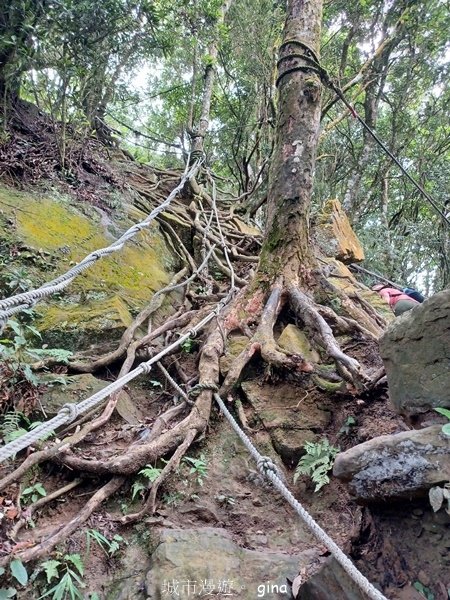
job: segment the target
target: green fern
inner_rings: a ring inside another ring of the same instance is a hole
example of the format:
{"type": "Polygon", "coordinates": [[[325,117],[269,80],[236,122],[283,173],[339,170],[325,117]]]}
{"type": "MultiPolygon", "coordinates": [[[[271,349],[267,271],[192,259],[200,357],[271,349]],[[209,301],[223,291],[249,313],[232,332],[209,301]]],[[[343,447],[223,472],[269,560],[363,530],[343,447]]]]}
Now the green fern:
{"type": "Polygon", "coordinates": [[[294,476],[294,484],[301,475],[309,475],[316,486],[314,491],[317,492],[330,481],[327,473],[332,469],[335,458],[340,449],[331,445],[327,439],[324,439],[318,443],[306,442],[304,446],[306,453],[300,460],[296,468],[294,476]]]}
{"type": "Polygon", "coordinates": [[[5,413],[2,418],[2,421],[0,425],[0,434],[3,439],[4,443],[8,443],[16,439],[28,431],[21,426],[21,424],[23,419],[26,419],[22,413],[17,411],[11,411],[5,413]]]}
{"type": "MultiPolygon", "coordinates": [[[[0,425],[0,435],[3,439],[4,443],[8,443],[20,437],[29,431],[39,426],[42,422],[40,421],[31,422],[24,414],[18,411],[9,411],[3,415],[0,425]]],[[[40,438],[44,441],[54,435],[53,431],[40,438]]]]}

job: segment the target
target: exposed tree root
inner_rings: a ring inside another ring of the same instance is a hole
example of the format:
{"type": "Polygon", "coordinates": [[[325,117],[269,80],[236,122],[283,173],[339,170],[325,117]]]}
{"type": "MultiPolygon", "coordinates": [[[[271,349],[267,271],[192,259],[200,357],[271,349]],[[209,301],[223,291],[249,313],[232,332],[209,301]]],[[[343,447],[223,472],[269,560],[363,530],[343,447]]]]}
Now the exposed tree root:
{"type": "MultiPolygon", "coordinates": [[[[99,489],[89,500],[82,509],[76,516],[63,526],[56,528],[49,536],[31,548],[14,553],[14,557],[25,563],[39,559],[45,556],[58,544],[64,541],[85,523],[91,515],[108,497],[117,492],[126,480],[124,477],[113,477],[110,481],[99,489]]],[[[6,566],[11,558],[7,556],[0,559],[0,566],[6,566]]]]}
{"type": "Polygon", "coordinates": [[[159,476],[152,484],[151,486],[149,495],[143,507],[139,512],[123,516],[119,520],[120,523],[125,524],[133,523],[141,519],[146,516],[155,512],[156,497],[159,489],[162,484],[167,478],[179,465],[181,460],[189,447],[197,435],[197,430],[190,430],[187,434],[183,442],[179,445],[159,476]]]}
{"type": "Polygon", "coordinates": [[[365,383],[369,379],[358,361],[347,355],[341,350],[334,336],[331,328],[315,307],[311,301],[301,290],[296,287],[290,287],[289,293],[293,307],[308,329],[315,334],[317,343],[319,343],[335,361],[344,367],[343,374],[347,379],[355,384],[358,388],[363,388],[365,383]]]}
{"type": "MultiPolygon", "coordinates": [[[[167,287],[157,292],[124,333],[116,349],[103,356],[95,358],[79,358],[71,362],[70,367],[73,371],[94,372],[124,358],[119,375],[127,374],[135,363],[148,355],[153,356],[163,337],[173,336],[198,323],[211,309],[211,304],[226,293],[225,286],[212,279],[208,270],[208,258],[216,263],[216,270],[243,287],[225,312],[210,329],[199,354],[198,377],[199,384],[220,386],[219,360],[224,352],[229,333],[238,330],[248,337],[247,345],[232,363],[220,388],[220,395],[225,397],[239,385],[247,366],[254,357],[277,370],[295,373],[297,377],[307,377],[314,372],[322,376],[321,366],[312,363],[299,354],[289,353],[277,344],[274,331],[281,314],[283,323],[293,313],[302,323],[313,345],[319,346],[335,361],[337,370],[359,390],[365,389],[369,381],[362,365],[340,348],[333,332],[356,334],[358,340],[377,340],[382,330],[383,321],[370,306],[358,297],[350,297],[311,268],[296,264],[283,265],[280,275],[265,277],[264,286],[249,285],[247,280],[251,264],[258,260],[250,250],[258,246],[254,238],[234,228],[232,211],[220,214],[221,225],[214,226],[214,219],[220,220],[214,190],[211,195],[195,182],[193,186],[196,196],[188,211],[181,203],[174,202],[169,212],[191,229],[194,248],[187,248],[165,214],[161,216],[161,223],[175,250],[188,264],[192,274],[180,284],[187,272],[187,267],[180,270],[167,287]],[[184,291],[172,315],[165,323],[152,330],[152,318],[166,296],[179,287],[184,291]],[[343,310],[338,316],[331,307],[319,305],[307,294],[317,291],[339,299],[343,310]],[[189,290],[189,282],[199,279],[207,295],[199,295],[189,290]],[[202,262],[197,267],[199,254],[202,262]],[[300,287],[300,278],[306,288],[300,287]],[[201,200],[207,205],[204,211],[201,200]]],[[[163,375],[184,400],[158,416],[151,427],[119,454],[106,458],[88,446],[79,455],[77,447],[90,433],[108,423],[116,406],[118,394],[112,395],[100,415],[64,440],[28,456],[20,466],[0,481],[0,490],[23,476],[29,468],[44,461],[52,460],[78,472],[113,476],[111,480],[97,491],[76,516],[32,548],[14,554],[25,562],[42,557],[79,528],[102,503],[122,486],[128,476],[134,475],[148,463],[154,463],[162,457],[170,457],[160,476],[152,485],[148,497],[139,512],[118,519],[123,524],[135,522],[154,512],[158,490],[179,464],[186,451],[205,431],[209,422],[212,404],[212,389],[203,389],[193,403],[187,395],[190,387],[198,378],[186,374],[176,355],[170,373],[175,371],[182,384],[182,390],[163,367],[163,375]]],[[[139,201],[146,212],[160,191],[153,186],[143,191],[139,201]]],[[[10,532],[13,540],[32,512],[46,503],[40,501],[28,509],[10,532]]],[[[250,432],[242,406],[237,406],[243,428],[250,432]]],[[[43,499],[49,501],[70,490],[70,485],[43,499]]]]}
{"type": "MultiPolygon", "coordinates": [[[[134,474],[146,464],[152,462],[174,451],[184,440],[190,430],[195,430],[197,435],[204,432],[209,421],[211,408],[212,394],[210,390],[204,390],[199,395],[189,415],[175,425],[172,429],[162,432],[158,438],[130,447],[125,453],[107,460],[88,460],[77,456],[71,451],[66,452],[58,459],[65,465],[76,470],[99,474],[104,473],[110,473],[126,475],[134,474]]],[[[219,359],[223,351],[223,340],[220,331],[217,327],[209,335],[200,355],[199,370],[200,384],[212,383],[219,385],[219,359]]]]}
{"type": "Polygon", "coordinates": [[[29,506],[24,510],[22,512],[21,518],[17,521],[12,529],[9,533],[9,537],[15,542],[16,538],[22,527],[26,525],[31,519],[34,513],[39,509],[56,499],[67,493],[82,483],[82,479],[75,479],[73,481],[42,498],[41,498],[29,506]]]}

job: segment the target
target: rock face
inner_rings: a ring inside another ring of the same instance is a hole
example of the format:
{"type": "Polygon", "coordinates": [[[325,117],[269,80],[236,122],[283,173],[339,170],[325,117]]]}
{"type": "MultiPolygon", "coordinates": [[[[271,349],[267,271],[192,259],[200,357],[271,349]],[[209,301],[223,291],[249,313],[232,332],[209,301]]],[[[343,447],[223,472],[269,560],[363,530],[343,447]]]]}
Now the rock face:
{"type": "Polygon", "coordinates": [[[237,597],[241,600],[254,600],[259,597],[265,597],[274,600],[283,599],[287,600],[290,596],[285,577],[293,579],[302,565],[301,558],[274,552],[263,552],[245,549],[238,546],[224,529],[206,527],[199,529],[162,529],[159,533],[159,542],[151,558],[151,568],[146,578],[146,592],[151,600],[162,600],[169,597],[184,599],[195,597],[210,596],[216,598],[237,597]]]}
{"type": "Polygon", "coordinates": [[[347,574],[338,562],[333,558],[329,558],[322,566],[310,579],[302,585],[297,596],[297,600],[366,600],[367,596],[347,574]]]}
{"type": "Polygon", "coordinates": [[[50,415],[56,414],[62,407],[65,403],[77,403],[81,401],[105,387],[109,383],[96,378],[90,374],[84,374],[71,376],[66,378],[66,385],[56,384],[51,385],[43,395],[40,400],[46,412],[50,415]]]}
{"type": "Polygon", "coordinates": [[[320,357],[317,351],[312,348],[308,338],[305,333],[298,328],[294,324],[290,324],[285,327],[277,341],[279,346],[291,354],[298,354],[303,357],[308,361],[317,363],[320,361],[320,357]]]}
{"type": "Polygon", "coordinates": [[[450,288],[437,294],[395,320],[389,327],[380,342],[380,351],[386,368],[390,398],[396,410],[402,414],[411,415],[425,412],[434,407],[450,407],[450,288]]]}
{"type": "MultiPolygon", "coordinates": [[[[120,251],[100,260],[83,274],[74,280],[59,299],[52,298],[46,303],[40,303],[38,328],[49,345],[73,350],[87,347],[92,344],[117,339],[132,321],[134,316],[149,300],[153,293],[169,281],[173,266],[173,255],[168,249],[157,225],[153,223],[146,231],[142,231],[120,251]]],[[[145,217],[143,212],[121,206],[123,198],[115,198],[118,209],[107,212],[86,203],[81,206],[64,195],[49,194],[44,197],[12,190],[0,185],[0,258],[6,263],[5,273],[19,271],[36,287],[63,273],[93,250],[107,246],[137,221],[145,217]],[[9,253],[1,250],[16,247],[13,262],[9,253]]],[[[10,295],[11,290],[5,289],[5,295],[10,295]]]]}
{"type": "Polygon", "coordinates": [[[327,202],[319,218],[319,223],[315,233],[316,240],[321,250],[326,256],[336,258],[346,264],[356,262],[364,261],[364,251],[356,235],[351,227],[350,223],[339,201],[335,199],[327,202]]]}
{"type": "Polygon", "coordinates": [[[332,474],[349,483],[350,492],[361,502],[376,501],[391,499],[410,498],[424,494],[434,485],[450,480],[450,439],[441,432],[441,425],[436,425],[424,429],[377,437],[337,455],[332,474]]]}
{"type": "Polygon", "coordinates": [[[289,384],[268,385],[270,384],[259,385],[255,380],[242,383],[242,389],[269,433],[274,447],[285,463],[291,466],[296,465],[299,459],[305,452],[303,447],[306,441],[316,441],[320,438],[320,434],[330,422],[331,414],[328,410],[318,405],[315,400],[310,400],[304,390],[289,384]]]}

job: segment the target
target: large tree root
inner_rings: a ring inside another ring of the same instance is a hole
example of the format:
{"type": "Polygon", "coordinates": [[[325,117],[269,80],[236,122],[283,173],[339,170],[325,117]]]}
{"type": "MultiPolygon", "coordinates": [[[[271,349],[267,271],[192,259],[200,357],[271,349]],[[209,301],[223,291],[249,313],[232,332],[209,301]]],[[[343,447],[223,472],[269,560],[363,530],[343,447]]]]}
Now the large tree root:
{"type": "Polygon", "coordinates": [[[181,460],[189,447],[197,435],[197,430],[192,430],[187,433],[186,437],[176,450],[156,480],[152,483],[149,495],[145,503],[140,511],[136,513],[126,515],[117,520],[122,524],[129,524],[138,521],[144,517],[155,512],[156,498],[158,490],[162,484],[174,470],[176,470],[179,465],[181,460]]]}
{"type": "MultiPolygon", "coordinates": [[[[199,395],[188,416],[167,431],[163,431],[159,437],[144,443],[129,447],[127,451],[119,456],[106,460],[89,460],[76,456],[73,452],[69,451],[58,457],[61,462],[72,469],[99,474],[103,473],[127,475],[134,474],[148,463],[152,462],[174,451],[184,441],[190,430],[195,430],[197,435],[204,432],[209,421],[212,398],[211,390],[204,390],[199,395]]],[[[220,331],[217,327],[209,336],[201,352],[199,366],[200,384],[219,384],[219,359],[223,351],[223,339],[220,331]]]]}
{"type": "Polygon", "coordinates": [[[344,367],[343,374],[348,380],[353,382],[358,388],[363,388],[365,383],[369,379],[362,367],[357,360],[345,354],[340,348],[334,336],[332,329],[314,306],[311,300],[302,291],[293,285],[289,290],[289,293],[292,304],[298,315],[303,321],[308,329],[314,333],[317,341],[335,361],[344,367]]]}

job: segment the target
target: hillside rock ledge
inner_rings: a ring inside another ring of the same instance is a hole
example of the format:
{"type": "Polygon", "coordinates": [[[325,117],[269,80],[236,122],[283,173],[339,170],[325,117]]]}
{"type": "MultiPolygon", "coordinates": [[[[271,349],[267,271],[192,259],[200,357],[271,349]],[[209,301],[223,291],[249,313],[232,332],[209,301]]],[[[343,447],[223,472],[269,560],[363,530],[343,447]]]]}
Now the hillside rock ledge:
{"type": "Polygon", "coordinates": [[[393,499],[409,499],[423,495],[434,485],[450,480],[450,437],[444,436],[440,424],[420,430],[402,432],[398,434],[379,436],[337,455],[333,470],[333,475],[344,481],[348,482],[350,491],[358,501],[365,503],[393,499]]]}

